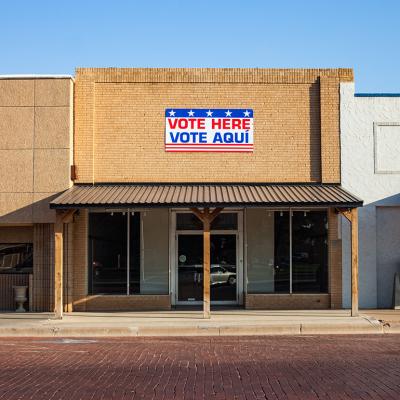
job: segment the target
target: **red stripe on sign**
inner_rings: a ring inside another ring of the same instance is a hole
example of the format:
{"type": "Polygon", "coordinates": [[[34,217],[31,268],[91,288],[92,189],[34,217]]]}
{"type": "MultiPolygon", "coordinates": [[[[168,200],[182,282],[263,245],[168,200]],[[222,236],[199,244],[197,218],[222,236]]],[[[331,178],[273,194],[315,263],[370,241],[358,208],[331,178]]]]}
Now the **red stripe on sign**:
{"type": "Polygon", "coordinates": [[[165,145],[166,148],[178,148],[176,149],[183,148],[225,148],[238,149],[247,148],[251,148],[255,147],[251,145],[243,146],[237,146],[235,147],[231,146],[217,145],[209,146],[211,145],[197,146],[181,146],[169,145],[165,145]]]}
{"type": "Polygon", "coordinates": [[[243,146],[253,146],[253,144],[238,144],[234,143],[230,144],[221,144],[203,143],[189,143],[191,144],[183,143],[167,143],[164,145],[169,146],[229,146],[227,147],[236,146],[238,147],[243,146]]]}
{"type": "Polygon", "coordinates": [[[171,151],[196,151],[200,150],[215,151],[230,151],[234,152],[247,151],[252,151],[255,149],[251,148],[232,149],[222,148],[217,148],[213,149],[207,148],[166,148],[166,150],[171,151]]]}

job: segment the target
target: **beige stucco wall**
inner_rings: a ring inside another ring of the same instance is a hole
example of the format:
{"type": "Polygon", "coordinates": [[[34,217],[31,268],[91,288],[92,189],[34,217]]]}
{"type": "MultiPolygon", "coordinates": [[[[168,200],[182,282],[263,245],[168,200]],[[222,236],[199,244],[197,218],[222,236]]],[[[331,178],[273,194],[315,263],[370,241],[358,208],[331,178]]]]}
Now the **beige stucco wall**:
{"type": "Polygon", "coordinates": [[[207,69],[101,69],[78,69],[76,76],[75,105],[75,162],[77,169],[77,182],[340,182],[339,111],[339,82],[353,80],[352,70],[317,70],[207,69]],[[165,108],[253,108],[255,153],[169,153],[164,151],[165,108]]]}
{"type": "Polygon", "coordinates": [[[1,160],[0,181],[0,224],[48,223],[54,221],[55,213],[48,208],[49,200],[56,194],[70,187],[70,166],[72,162],[73,81],[69,78],[31,79],[0,79],[0,156],[1,160]]]}

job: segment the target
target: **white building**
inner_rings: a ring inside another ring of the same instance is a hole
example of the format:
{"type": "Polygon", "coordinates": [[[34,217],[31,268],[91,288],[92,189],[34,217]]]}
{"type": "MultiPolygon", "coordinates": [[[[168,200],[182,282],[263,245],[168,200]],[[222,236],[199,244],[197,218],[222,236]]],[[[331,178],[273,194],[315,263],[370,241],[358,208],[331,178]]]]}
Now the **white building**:
{"type": "MultiPolygon", "coordinates": [[[[359,209],[359,267],[360,307],[369,308],[390,308],[392,304],[394,273],[400,271],[400,95],[388,94],[354,94],[354,83],[341,83],[341,152],[342,186],[364,200],[364,207],[359,209]]],[[[342,218],[343,254],[343,307],[350,307],[350,244],[349,228],[342,218]]]]}

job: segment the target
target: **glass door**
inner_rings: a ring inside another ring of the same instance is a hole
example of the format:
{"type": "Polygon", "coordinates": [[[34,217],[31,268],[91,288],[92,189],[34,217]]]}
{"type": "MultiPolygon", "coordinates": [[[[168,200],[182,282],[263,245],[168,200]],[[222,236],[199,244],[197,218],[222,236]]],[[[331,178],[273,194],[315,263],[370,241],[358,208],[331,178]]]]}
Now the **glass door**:
{"type": "MultiPolygon", "coordinates": [[[[210,284],[211,302],[215,304],[237,303],[237,233],[211,233],[211,251],[210,284]]],[[[181,233],[177,235],[177,259],[178,263],[177,282],[177,299],[179,303],[188,304],[190,303],[197,304],[201,303],[203,299],[203,234],[181,233]]]]}
{"type": "Polygon", "coordinates": [[[179,234],[178,239],[178,302],[201,302],[203,298],[203,235],[195,234],[179,234]]]}

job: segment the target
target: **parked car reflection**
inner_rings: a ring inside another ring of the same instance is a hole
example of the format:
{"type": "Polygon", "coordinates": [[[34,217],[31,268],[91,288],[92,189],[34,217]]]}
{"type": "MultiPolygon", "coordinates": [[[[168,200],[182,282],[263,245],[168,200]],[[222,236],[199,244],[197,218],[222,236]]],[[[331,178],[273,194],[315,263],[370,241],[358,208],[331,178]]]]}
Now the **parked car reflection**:
{"type": "MultiPolygon", "coordinates": [[[[226,284],[232,286],[236,284],[236,265],[227,265],[213,264],[210,268],[210,282],[211,286],[220,285],[226,284]]],[[[179,271],[182,278],[186,276],[186,280],[196,283],[201,284],[203,280],[203,265],[198,264],[198,265],[179,265],[179,271]]]]}

